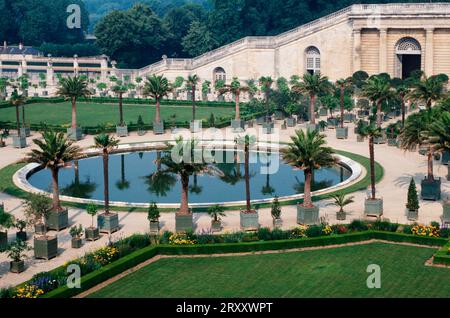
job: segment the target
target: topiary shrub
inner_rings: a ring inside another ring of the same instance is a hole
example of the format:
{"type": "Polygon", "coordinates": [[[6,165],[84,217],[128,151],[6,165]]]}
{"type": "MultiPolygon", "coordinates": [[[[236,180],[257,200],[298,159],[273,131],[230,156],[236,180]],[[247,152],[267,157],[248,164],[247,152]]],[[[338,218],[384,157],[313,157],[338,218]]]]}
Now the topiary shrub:
{"type": "Polygon", "coordinates": [[[367,225],[364,221],[360,220],[354,220],[348,225],[348,229],[351,231],[364,231],[368,230],[368,226],[367,225]]]}
{"type": "Polygon", "coordinates": [[[322,226],[316,225],[312,225],[307,228],[305,233],[307,237],[318,237],[324,235],[324,234],[322,231],[322,226]]]}
{"type": "Polygon", "coordinates": [[[413,178],[411,178],[411,179],[408,190],[407,198],[407,202],[406,206],[408,210],[413,211],[417,211],[419,208],[419,201],[416,186],[415,182],[413,178]]]}

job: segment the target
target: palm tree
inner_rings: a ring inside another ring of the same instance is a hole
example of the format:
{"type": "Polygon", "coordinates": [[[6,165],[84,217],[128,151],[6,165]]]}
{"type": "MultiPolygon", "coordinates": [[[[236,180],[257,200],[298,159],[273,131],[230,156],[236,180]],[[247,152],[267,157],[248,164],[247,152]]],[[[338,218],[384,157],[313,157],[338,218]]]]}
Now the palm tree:
{"type": "Polygon", "coordinates": [[[200,78],[195,74],[193,75],[189,75],[186,82],[186,86],[190,88],[191,89],[192,107],[192,116],[194,122],[196,118],[196,111],[195,98],[196,88],[200,80],[200,78]]]}
{"type": "Polygon", "coordinates": [[[344,128],[344,104],[345,90],[353,86],[353,78],[349,77],[345,79],[341,79],[336,82],[337,87],[339,88],[340,94],[340,107],[341,115],[340,124],[341,128],[344,128]]]}
{"type": "Polygon", "coordinates": [[[374,143],[374,139],[381,137],[382,133],[381,132],[381,128],[374,126],[373,124],[361,127],[359,134],[364,137],[368,137],[369,141],[369,151],[370,169],[371,191],[371,200],[376,200],[376,188],[375,181],[376,183],[375,174],[375,162],[374,143]]]}
{"type": "Polygon", "coordinates": [[[91,95],[91,91],[88,88],[88,83],[85,77],[76,76],[72,77],[68,76],[70,77],[65,78],[61,78],[57,92],[57,95],[61,96],[71,101],[72,107],[72,118],[71,129],[77,129],[76,108],[76,103],[79,98],[87,97],[91,95]]]}
{"type": "Polygon", "coordinates": [[[264,92],[265,96],[266,109],[267,113],[266,116],[270,115],[269,114],[269,100],[272,84],[273,86],[273,79],[269,76],[261,76],[259,80],[259,85],[261,86],[261,90],[264,92]]]}
{"type": "Polygon", "coordinates": [[[310,123],[315,125],[315,102],[318,95],[329,93],[332,91],[332,86],[327,77],[321,75],[320,72],[314,74],[306,73],[303,76],[301,83],[292,87],[292,91],[296,93],[304,94],[308,94],[310,99],[310,107],[309,111],[310,117],[310,123]]]}
{"type": "Polygon", "coordinates": [[[130,182],[126,179],[125,172],[125,155],[122,154],[121,157],[121,179],[116,182],[116,187],[120,190],[128,189],[130,186],[130,182]]]}
{"type": "Polygon", "coordinates": [[[336,164],[337,160],[333,155],[334,152],[332,148],[326,146],[325,135],[321,134],[315,130],[308,130],[306,133],[302,130],[297,130],[295,135],[291,137],[291,143],[289,143],[288,147],[281,150],[283,160],[288,164],[296,168],[304,171],[305,178],[304,195],[304,199],[303,206],[307,208],[314,207],[311,196],[311,183],[314,170],[323,167],[329,167],[336,164]]]}
{"type": "Polygon", "coordinates": [[[119,96],[119,118],[120,118],[119,122],[119,126],[122,127],[124,126],[123,111],[123,94],[127,92],[128,90],[128,85],[124,84],[122,81],[118,80],[112,88],[112,91],[119,96]]]}
{"type": "Polygon", "coordinates": [[[250,178],[249,162],[250,154],[250,149],[252,145],[256,142],[256,137],[251,135],[246,135],[244,136],[240,136],[236,139],[236,143],[244,147],[244,167],[246,199],[246,212],[252,212],[251,205],[251,201],[250,178]]]}
{"type": "Polygon", "coordinates": [[[430,133],[429,135],[430,141],[433,145],[433,150],[437,152],[450,151],[450,112],[446,111],[447,112],[443,112],[441,116],[431,124],[430,129],[430,133]]]}
{"type": "Polygon", "coordinates": [[[26,99],[25,98],[23,95],[19,95],[16,89],[15,88],[10,98],[10,102],[14,107],[15,105],[16,115],[16,122],[18,134],[19,138],[23,136],[21,136],[20,124],[20,116],[19,107],[24,104],[26,99]]]}
{"type": "Polygon", "coordinates": [[[161,158],[157,159],[157,164],[164,166],[159,173],[172,174],[178,175],[180,177],[181,185],[181,190],[180,208],[177,214],[185,216],[190,215],[188,203],[189,185],[189,179],[191,175],[197,174],[197,175],[205,173],[212,174],[220,174],[220,171],[215,167],[204,162],[194,162],[194,151],[198,146],[198,141],[192,139],[184,141],[182,137],[181,137],[176,140],[175,145],[168,145],[168,149],[161,158]],[[180,160],[175,161],[172,159],[175,154],[180,160]]]}
{"type": "Polygon", "coordinates": [[[423,75],[421,80],[414,81],[411,86],[411,91],[408,97],[412,100],[421,102],[425,102],[427,109],[431,108],[433,103],[443,98],[447,95],[444,89],[444,85],[448,82],[448,77],[444,74],[441,74],[428,77],[423,75]]]}
{"type": "Polygon", "coordinates": [[[155,123],[161,124],[160,109],[160,99],[167,95],[172,89],[167,78],[161,76],[153,75],[148,77],[145,83],[143,92],[145,96],[149,96],[155,99],[156,106],[156,110],[155,123]]]}
{"type": "Polygon", "coordinates": [[[52,179],[53,199],[52,207],[53,211],[59,212],[63,210],[60,204],[58,179],[59,169],[72,160],[82,157],[82,152],[80,147],[73,145],[71,141],[68,141],[62,132],[58,133],[51,131],[45,131],[42,135],[43,139],[34,139],[33,143],[39,148],[31,150],[23,161],[27,162],[40,164],[43,168],[47,168],[51,170],[52,179]]]}
{"type": "Polygon", "coordinates": [[[95,143],[93,147],[102,151],[103,163],[104,188],[105,215],[109,215],[109,159],[109,155],[112,150],[118,146],[120,140],[116,140],[115,138],[105,134],[102,134],[95,137],[94,140],[95,143]]]}
{"type": "Polygon", "coordinates": [[[330,204],[339,207],[339,211],[337,213],[337,219],[340,220],[345,220],[345,214],[344,207],[354,202],[354,196],[347,197],[347,195],[342,193],[343,194],[339,194],[331,195],[331,196],[334,200],[334,202],[330,204]]]}
{"type": "Polygon", "coordinates": [[[409,96],[410,90],[410,81],[406,80],[404,80],[397,78],[399,79],[394,79],[393,82],[397,84],[394,85],[395,91],[395,93],[398,97],[400,101],[401,105],[402,126],[404,128],[406,111],[405,106],[406,108],[405,103],[409,96]]]}
{"type": "Polygon", "coordinates": [[[242,92],[246,92],[250,90],[250,88],[245,86],[241,86],[240,82],[239,82],[238,78],[234,77],[230,85],[226,85],[222,88],[219,90],[220,94],[224,94],[225,93],[230,92],[234,94],[235,100],[235,120],[238,121],[240,120],[240,96],[242,92]]]}
{"type": "Polygon", "coordinates": [[[382,121],[381,113],[382,103],[394,97],[394,92],[391,86],[390,80],[387,76],[383,76],[379,75],[375,75],[369,78],[366,83],[362,87],[362,95],[370,100],[377,105],[377,127],[381,127],[382,121]]]}

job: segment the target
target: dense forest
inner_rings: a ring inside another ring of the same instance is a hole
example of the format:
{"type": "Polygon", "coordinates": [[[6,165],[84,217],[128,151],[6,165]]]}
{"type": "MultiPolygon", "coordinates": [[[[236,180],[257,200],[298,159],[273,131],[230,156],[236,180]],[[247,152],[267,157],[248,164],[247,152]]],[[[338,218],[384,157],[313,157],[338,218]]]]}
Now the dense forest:
{"type": "MultiPolygon", "coordinates": [[[[32,0],[0,0],[0,33],[4,41],[17,43],[21,41],[28,45],[38,46],[46,53],[68,56],[75,54],[82,55],[93,55],[104,53],[117,60],[119,67],[132,68],[141,67],[159,60],[163,54],[172,57],[192,57],[249,35],[275,35],[293,28],[355,3],[386,3],[399,1],[374,0],[363,1],[345,0],[166,0],[54,0],[50,1],[32,0]],[[65,8],[72,3],[80,4],[82,11],[82,29],[69,30],[65,25],[67,14],[65,8]],[[94,43],[83,40],[83,33],[94,33],[97,39],[94,43]]],[[[402,2],[424,2],[414,1],[402,0],[402,2]]]]}

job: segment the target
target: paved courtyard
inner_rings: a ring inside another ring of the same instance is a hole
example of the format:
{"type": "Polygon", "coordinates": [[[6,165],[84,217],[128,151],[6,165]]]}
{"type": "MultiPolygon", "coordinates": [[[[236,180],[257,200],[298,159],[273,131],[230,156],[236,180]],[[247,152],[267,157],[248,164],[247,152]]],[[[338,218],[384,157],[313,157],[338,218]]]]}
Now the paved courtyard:
{"type": "MultiPolygon", "coordinates": [[[[425,176],[427,168],[425,156],[421,156],[418,152],[410,153],[384,144],[375,146],[375,157],[385,170],[384,178],[377,186],[378,197],[384,198],[384,217],[392,222],[407,223],[405,204],[410,177],[414,177],[420,191],[420,180],[425,176]]],[[[26,271],[20,275],[9,273],[9,261],[5,254],[0,254],[0,287],[18,284],[29,279],[36,273],[50,270],[63,264],[67,261],[83,255],[88,251],[93,250],[106,244],[109,239],[114,240],[139,232],[144,233],[148,231],[147,213],[135,213],[119,212],[121,230],[109,236],[105,234],[99,241],[87,243],[80,249],[71,249],[71,238],[67,230],[48,233],[58,236],[59,248],[59,256],[49,261],[36,260],[32,258],[32,251],[28,253],[30,257],[25,261],[28,267],[26,271]]],[[[326,130],[328,145],[334,148],[358,154],[368,157],[368,141],[361,143],[356,142],[356,136],[353,132],[354,124],[347,124],[349,128],[349,138],[345,140],[336,140],[334,128],[326,130]]],[[[439,221],[442,214],[441,202],[420,201],[419,223],[428,223],[432,221],[439,221]]],[[[0,169],[22,158],[32,148],[16,149],[11,147],[12,140],[7,139],[8,147],[0,149],[0,169]]],[[[363,218],[364,200],[367,195],[367,191],[360,191],[353,194],[356,202],[346,207],[347,215],[346,223],[353,219],[363,218]]],[[[23,218],[23,209],[21,200],[0,192],[0,202],[4,202],[6,210],[12,213],[18,218],[23,218]]],[[[167,140],[171,137],[170,133],[156,136],[149,132],[142,137],[133,132],[127,138],[120,138],[122,143],[130,143],[167,140]]],[[[450,198],[450,182],[446,181],[447,167],[435,161],[435,175],[443,180],[442,187],[442,199],[450,198]]],[[[320,208],[320,214],[330,223],[337,223],[335,215],[337,207],[328,205],[332,200],[324,200],[316,203],[320,208]]],[[[70,224],[90,225],[91,217],[83,210],[72,208],[69,211],[70,224]]],[[[291,228],[296,226],[296,206],[283,206],[282,210],[283,228],[291,228]]],[[[239,211],[229,211],[223,220],[224,231],[230,232],[239,230],[239,211]]],[[[205,213],[195,213],[194,218],[198,231],[210,229],[210,217],[205,213]]],[[[163,213],[161,219],[162,230],[175,230],[175,213],[163,213]]],[[[262,227],[272,227],[272,220],[269,208],[259,210],[259,219],[262,227]]],[[[280,141],[288,142],[297,127],[280,130],[280,141]]],[[[93,136],[87,136],[78,143],[81,147],[88,148],[93,144],[93,136]]],[[[11,228],[8,239],[13,240],[15,236],[15,230],[11,228]]],[[[40,136],[37,132],[31,137],[27,139],[30,144],[32,139],[40,136]]],[[[280,127],[281,121],[275,126],[280,127]]]]}

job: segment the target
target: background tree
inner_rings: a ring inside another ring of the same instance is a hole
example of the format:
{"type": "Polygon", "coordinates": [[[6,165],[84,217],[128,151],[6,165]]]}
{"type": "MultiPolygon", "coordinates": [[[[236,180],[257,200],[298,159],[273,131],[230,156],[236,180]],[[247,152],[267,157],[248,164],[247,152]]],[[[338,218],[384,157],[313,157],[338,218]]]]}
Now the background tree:
{"type": "Polygon", "coordinates": [[[444,74],[440,74],[438,75],[426,77],[424,74],[420,80],[413,81],[411,85],[411,91],[409,94],[409,98],[417,102],[424,102],[428,110],[432,107],[433,103],[443,98],[447,95],[444,89],[444,85],[448,82],[448,76],[444,74]]]}
{"type": "Polygon", "coordinates": [[[188,33],[183,37],[181,42],[184,51],[193,57],[198,56],[215,48],[218,46],[218,43],[208,26],[198,21],[193,21],[189,27],[188,33]]]}
{"type": "Polygon", "coordinates": [[[187,79],[186,84],[190,89],[191,90],[192,108],[192,120],[195,121],[196,115],[196,102],[195,95],[197,86],[200,80],[200,78],[195,74],[191,75],[189,75],[187,79]]]}
{"type": "Polygon", "coordinates": [[[240,120],[240,96],[242,92],[244,92],[249,91],[249,87],[241,86],[240,81],[235,76],[232,81],[230,85],[226,85],[218,91],[222,94],[229,92],[233,94],[235,99],[235,120],[240,120]]]}
{"type": "Polygon", "coordinates": [[[336,82],[336,86],[338,87],[340,96],[340,107],[341,113],[340,124],[341,128],[344,128],[344,105],[345,91],[353,86],[353,77],[349,77],[345,79],[341,79],[336,82]]]}
{"type": "Polygon", "coordinates": [[[114,83],[116,84],[112,87],[112,91],[118,96],[119,100],[119,126],[123,127],[125,125],[123,115],[123,94],[127,92],[128,90],[128,86],[121,81],[120,80],[114,83]]]}

